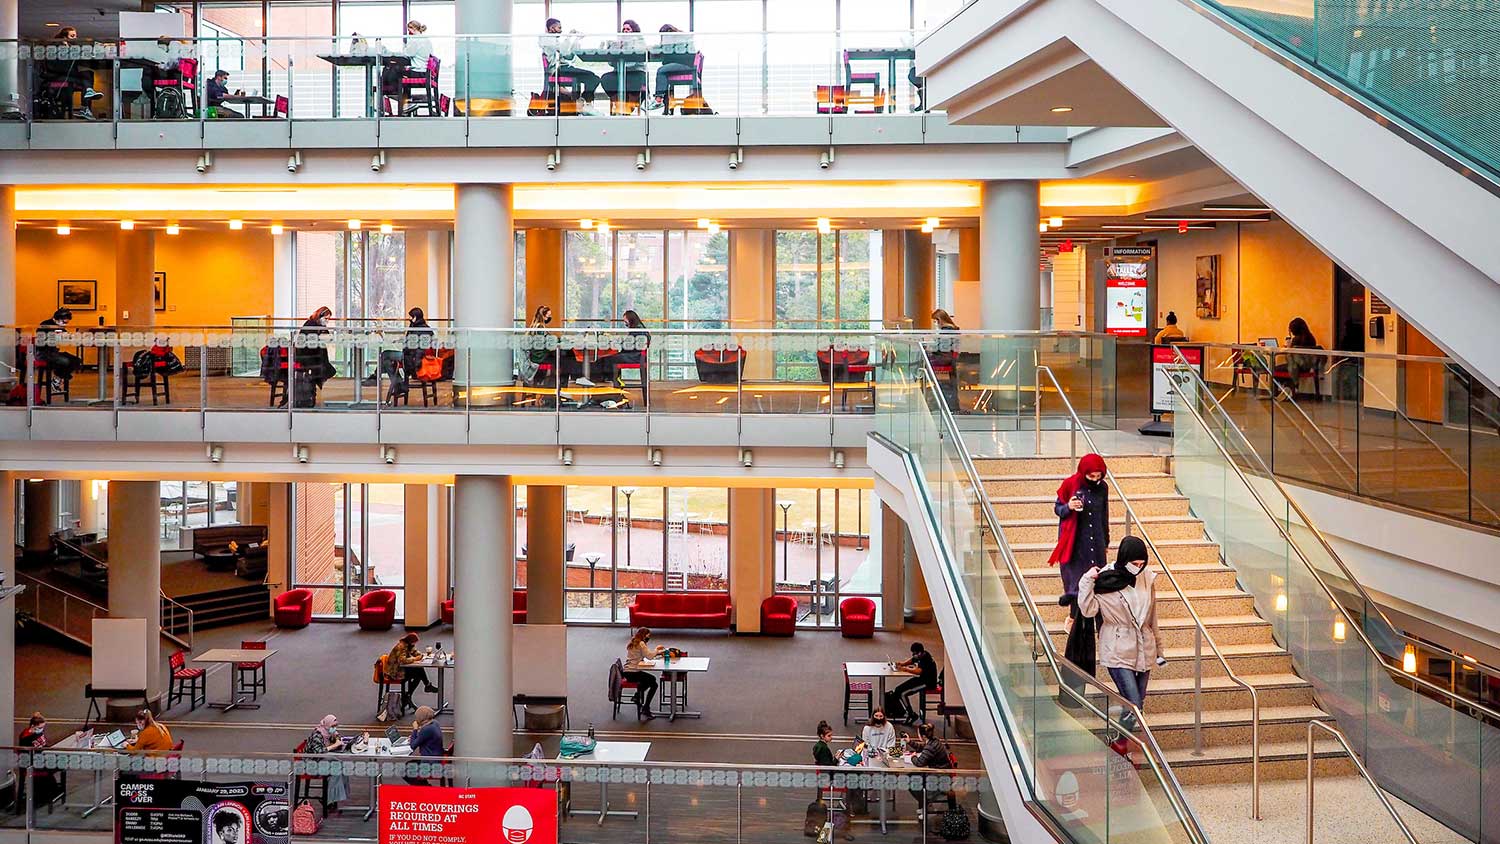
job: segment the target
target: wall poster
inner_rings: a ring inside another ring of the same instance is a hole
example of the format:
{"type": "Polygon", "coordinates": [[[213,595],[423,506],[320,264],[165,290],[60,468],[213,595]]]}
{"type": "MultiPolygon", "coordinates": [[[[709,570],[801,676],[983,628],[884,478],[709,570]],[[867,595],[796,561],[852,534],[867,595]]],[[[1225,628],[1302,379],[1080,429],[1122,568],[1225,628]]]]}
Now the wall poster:
{"type": "Polygon", "coordinates": [[[120,774],[115,782],[116,844],[288,844],[290,829],[290,813],[287,782],[213,782],[176,779],[158,779],[120,774]]]}
{"type": "Polygon", "coordinates": [[[1197,256],[1195,263],[1196,275],[1196,317],[1206,319],[1220,319],[1220,281],[1219,277],[1220,255],[1197,256]]]}
{"type": "Polygon", "coordinates": [[[1106,249],[1105,262],[1105,329],[1107,333],[1118,336],[1146,336],[1148,332],[1148,300],[1150,269],[1155,250],[1153,246],[1118,246],[1106,249]]]}

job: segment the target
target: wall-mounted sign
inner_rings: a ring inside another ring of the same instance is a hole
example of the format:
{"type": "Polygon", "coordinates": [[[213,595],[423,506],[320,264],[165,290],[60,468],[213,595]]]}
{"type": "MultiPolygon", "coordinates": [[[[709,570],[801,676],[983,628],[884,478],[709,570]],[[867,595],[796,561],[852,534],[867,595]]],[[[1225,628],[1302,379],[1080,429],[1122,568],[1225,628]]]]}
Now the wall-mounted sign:
{"type": "Polygon", "coordinates": [[[1378,296],[1371,292],[1369,294],[1368,311],[1370,315],[1385,315],[1393,313],[1390,305],[1386,303],[1378,296]]]}
{"type": "Polygon", "coordinates": [[[1180,350],[1188,364],[1197,369],[1200,379],[1203,373],[1203,347],[1183,345],[1152,345],[1151,350],[1152,378],[1150,396],[1151,410],[1153,414],[1173,413],[1174,392],[1192,384],[1194,379],[1177,367],[1181,367],[1173,348],[1180,350]]]}
{"type": "Polygon", "coordinates": [[[557,792],[549,788],[447,788],[381,784],[379,792],[379,820],[378,841],[382,844],[493,844],[558,844],[557,792]]]}
{"type": "Polygon", "coordinates": [[[1106,248],[1105,263],[1105,329],[1107,333],[1119,336],[1146,336],[1148,332],[1148,294],[1150,267],[1154,257],[1154,246],[1118,246],[1106,248]]]}

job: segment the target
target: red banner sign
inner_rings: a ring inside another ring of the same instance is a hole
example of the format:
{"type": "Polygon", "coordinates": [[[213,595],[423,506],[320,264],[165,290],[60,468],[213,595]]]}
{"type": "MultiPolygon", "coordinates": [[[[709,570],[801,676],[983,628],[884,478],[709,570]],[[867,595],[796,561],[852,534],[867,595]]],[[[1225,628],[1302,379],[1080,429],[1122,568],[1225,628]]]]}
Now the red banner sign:
{"type": "Polygon", "coordinates": [[[379,789],[379,844],[558,844],[557,793],[549,788],[476,788],[470,789],[393,785],[381,785],[379,789]]]}

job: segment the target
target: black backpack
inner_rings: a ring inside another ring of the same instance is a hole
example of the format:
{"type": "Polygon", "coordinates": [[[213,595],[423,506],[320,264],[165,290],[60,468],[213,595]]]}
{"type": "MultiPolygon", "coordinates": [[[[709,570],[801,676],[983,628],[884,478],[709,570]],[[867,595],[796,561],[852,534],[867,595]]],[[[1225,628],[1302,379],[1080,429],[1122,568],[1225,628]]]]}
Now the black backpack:
{"type": "Polygon", "coordinates": [[[945,811],[939,822],[937,832],[945,841],[955,841],[967,839],[971,831],[970,820],[965,810],[959,806],[945,811]]]}

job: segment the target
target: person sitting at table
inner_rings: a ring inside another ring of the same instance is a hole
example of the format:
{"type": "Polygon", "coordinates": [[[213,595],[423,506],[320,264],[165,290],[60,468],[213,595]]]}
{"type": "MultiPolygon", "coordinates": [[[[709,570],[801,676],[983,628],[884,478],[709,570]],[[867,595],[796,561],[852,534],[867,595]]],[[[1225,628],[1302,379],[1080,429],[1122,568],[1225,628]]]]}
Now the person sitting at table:
{"type": "Polygon", "coordinates": [[[650,667],[647,660],[660,656],[666,649],[659,645],[652,649],[648,648],[651,636],[651,629],[642,627],[635,632],[627,645],[623,678],[636,684],[636,691],[633,701],[637,707],[639,716],[650,719],[655,717],[651,707],[658,685],[657,679],[650,671],[641,669],[650,667]]]}
{"type": "Polygon", "coordinates": [[[820,767],[834,767],[837,763],[831,745],[833,738],[833,731],[827,720],[821,720],[816,727],[817,740],[813,747],[813,754],[814,764],[820,767]]]}
{"type": "Polygon", "coordinates": [[[386,54],[381,56],[380,88],[383,95],[398,97],[404,93],[402,81],[409,73],[425,77],[428,58],[432,53],[432,43],[424,34],[428,28],[418,20],[410,20],[406,27],[406,36],[403,40],[400,54],[386,54]]]}
{"type": "Polygon", "coordinates": [[[883,709],[877,708],[871,715],[870,719],[861,731],[861,740],[870,750],[885,752],[895,745],[897,735],[894,726],[889,722],[883,709]]]}
{"type": "Polygon", "coordinates": [[[174,742],[169,730],[157,721],[149,709],[142,709],[136,714],[134,736],[125,743],[125,750],[133,752],[146,752],[167,751],[172,749],[174,742]]]}
{"type": "MultiPolygon", "coordinates": [[[[318,755],[344,751],[350,743],[338,733],[338,718],[331,713],[324,717],[306,740],[304,749],[307,754],[318,755]]],[[[345,773],[326,775],[326,807],[329,812],[336,811],[339,803],[349,799],[349,779],[345,773]]]]}
{"type": "MultiPolygon", "coordinates": [[[[936,735],[934,724],[924,722],[919,728],[919,734],[910,741],[916,750],[910,761],[911,767],[934,769],[949,769],[956,767],[950,751],[943,740],[936,735]]],[[[927,797],[922,787],[909,789],[918,804],[917,817],[921,821],[925,816],[927,797]]],[[[956,808],[956,796],[950,791],[946,794],[949,810],[956,808]]]]}
{"type": "MultiPolygon", "coordinates": [[[[669,76],[676,74],[692,74],[695,69],[689,58],[689,64],[675,61],[662,63],[656,71],[652,109],[660,109],[664,107],[666,96],[669,91],[669,76]]],[[[660,42],[663,48],[692,44],[691,35],[682,33],[678,28],[670,24],[663,24],[660,28],[660,42]]],[[[674,50],[673,55],[684,55],[674,50]]]]}
{"type": "MultiPolygon", "coordinates": [[[[20,733],[16,743],[19,748],[38,750],[45,748],[49,743],[45,734],[47,723],[45,718],[39,710],[31,715],[27,726],[20,733]]],[[[57,797],[59,784],[55,771],[33,768],[31,782],[32,795],[38,805],[44,805],[57,797]]],[[[24,805],[18,800],[17,807],[24,805]]]]}
{"type": "Polygon", "coordinates": [[[908,659],[896,663],[895,668],[900,671],[917,676],[902,683],[894,690],[894,694],[903,700],[908,714],[904,722],[909,725],[917,723],[920,718],[921,709],[920,696],[925,691],[934,690],[938,687],[937,668],[935,660],[920,642],[913,642],[910,647],[912,656],[908,659]]]}
{"type": "Polygon", "coordinates": [[[417,646],[420,637],[414,632],[409,632],[399,639],[388,653],[384,663],[385,680],[392,685],[400,684],[400,695],[401,711],[393,713],[383,709],[377,716],[378,720],[395,719],[414,705],[412,697],[419,685],[428,693],[435,693],[439,690],[430,681],[424,668],[414,664],[423,661],[424,656],[417,646]]]}
{"type": "Polygon", "coordinates": [[[310,379],[316,388],[321,389],[323,385],[338,373],[332,363],[326,343],[322,338],[332,332],[327,323],[334,313],[326,306],[321,306],[306,320],[298,332],[304,344],[296,350],[296,361],[302,365],[306,377],[310,379]]]}
{"type": "MultiPolygon", "coordinates": [[[[624,71],[623,86],[619,70],[612,70],[604,74],[602,81],[606,94],[615,104],[615,111],[620,112],[624,107],[621,102],[622,96],[625,103],[636,101],[643,94],[647,84],[646,65],[642,62],[624,62],[619,65],[624,71]]],[[[638,23],[627,18],[621,25],[620,37],[609,42],[608,48],[624,53],[645,53],[646,43],[638,23]]]]}
{"type": "Polygon", "coordinates": [[[16,742],[18,747],[33,749],[40,749],[48,745],[45,733],[47,724],[46,720],[40,711],[36,711],[31,715],[27,726],[21,731],[16,742]]]}
{"type": "MultiPolygon", "coordinates": [[[[575,79],[578,102],[592,103],[601,84],[600,77],[593,72],[576,66],[576,55],[578,44],[576,34],[564,35],[561,20],[550,17],[546,22],[546,34],[539,39],[542,47],[550,78],[562,77],[575,79]]],[[[551,94],[556,93],[550,87],[546,90],[551,94]]]]}
{"type": "MultiPolygon", "coordinates": [[[[428,758],[442,758],[446,754],[441,727],[435,720],[436,712],[432,707],[424,705],[417,708],[408,741],[413,756],[428,758]]],[[[403,778],[410,785],[430,785],[428,779],[408,776],[403,778]]]]}
{"type": "MultiPolygon", "coordinates": [[[[229,72],[219,68],[207,84],[207,96],[208,106],[215,109],[218,116],[224,118],[242,118],[245,116],[224,104],[225,99],[231,95],[227,83],[229,72]]],[[[234,95],[242,95],[243,91],[238,91],[234,95]]]]}
{"type": "Polygon", "coordinates": [[[35,362],[48,368],[53,383],[53,388],[60,391],[63,387],[62,382],[69,380],[82,364],[82,358],[78,356],[62,350],[57,344],[56,336],[64,332],[73,317],[72,311],[64,307],[56,310],[50,318],[41,322],[37,329],[38,340],[43,334],[54,335],[48,338],[51,342],[40,342],[36,343],[35,362]]]}
{"type": "Polygon", "coordinates": [[[623,321],[636,348],[623,350],[612,357],[611,361],[615,366],[614,385],[623,390],[624,384],[619,368],[619,364],[638,364],[643,406],[649,407],[648,368],[647,360],[650,341],[650,334],[643,321],[634,309],[626,309],[622,315],[623,321]]]}
{"type": "Polygon", "coordinates": [[[424,311],[419,307],[412,307],[408,313],[409,323],[404,339],[402,354],[404,373],[407,380],[414,380],[424,357],[432,344],[431,339],[434,335],[434,331],[426,320],[424,311]]]}

